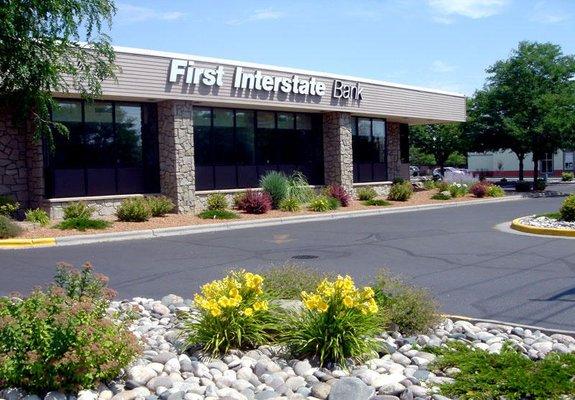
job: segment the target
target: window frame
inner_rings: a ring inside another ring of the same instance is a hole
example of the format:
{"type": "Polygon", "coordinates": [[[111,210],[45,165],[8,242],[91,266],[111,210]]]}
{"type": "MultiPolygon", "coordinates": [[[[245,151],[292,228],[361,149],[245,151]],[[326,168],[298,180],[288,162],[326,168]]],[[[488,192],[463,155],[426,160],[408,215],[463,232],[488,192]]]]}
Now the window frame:
{"type": "Polygon", "coordinates": [[[357,115],[351,116],[352,147],[353,183],[384,182],[388,180],[388,160],[389,130],[388,123],[386,118],[376,118],[357,115]],[[358,137],[369,137],[370,146],[373,146],[375,138],[380,136],[374,136],[373,121],[379,121],[383,122],[385,131],[384,146],[385,146],[384,155],[384,162],[375,161],[376,151],[372,148],[371,160],[363,162],[356,159],[356,156],[359,158],[359,154],[356,155],[356,150],[357,144],[354,147],[354,142],[357,143],[355,138],[358,137]],[[360,134],[359,125],[359,120],[369,120],[369,128],[370,132],[369,136],[363,135],[360,134]],[[375,180],[374,178],[376,165],[383,165],[385,173],[385,180],[375,180]],[[360,165],[369,165],[371,177],[371,180],[362,180],[361,172],[359,166],[360,165]]]}

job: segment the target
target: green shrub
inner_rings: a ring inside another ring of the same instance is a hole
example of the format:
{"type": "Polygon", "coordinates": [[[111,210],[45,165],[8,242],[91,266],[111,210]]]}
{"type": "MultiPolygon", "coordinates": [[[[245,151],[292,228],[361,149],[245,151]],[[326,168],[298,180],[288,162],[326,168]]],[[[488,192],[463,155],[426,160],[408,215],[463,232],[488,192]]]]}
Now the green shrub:
{"type": "Polygon", "coordinates": [[[501,197],[505,196],[505,192],[504,189],[499,186],[495,185],[488,185],[486,189],[486,195],[489,197],[501,197]]]}
{"type": "Polygon", "coordinates": [[[456,373],[454,382],[440,385],[441,394],[450,398],[482,400],[500,399],[517,400],[523,399],[542,400],[554,400],[567,399],[575,393],[575,354],[550,354],[543,359],[536,361],[532,360],[513,348],[507,342],[503,347],[500,354],[493,354],[484,350],[471,348],[462,343],[453,342],[446,348],[439,348],[439,358],[431,365],[435,371],[450,368],[457,368],[461,371],[456,373]]]}
{"type": "Polygon", "coordinates": [[[272,171],[268,171],[260,180],[260,185],[264,192],[268,193],[272,200],[272,206],[275,210],[279,207],[279,203],[285,198],[288,197],[290,189],[288,178],[282,172],[272,171]]]}
{"type": "Polygon", "coordinates": [[[241,210],[242,208],[247,195],[247,191],[241,191],[243,192],[238,192],[233,195],[233,207],[238,210],[241,210]]]}
{"type": "Polygon", "coordinates": [[[467,184],[454,182],[455,183],[451,183],[448,187],[451,197],[462,197],[466,195],[469,191],[469,188],[467,184]]]}
{"type": "Polygon", "coordinates": [[[20,207],[20,203],[19,203],[12,198],[8,196],[4,195],[0,195],[0,216],[6,216],[8,217],[13,215],[20,207]]]}
{"type": "Polygon", "coordinates": [[[81,272],[61,266],[57,276],[58,282],[44,291],[38,289],[23,299],[0,297],[0,381],[3,387],[21,387],[27,390],[43,393],[50,390],[69,391],[92,388],[100,382],[105,382],[116,378],[124,368],[128,366],[140,351],[135,337],[128,330],[127,322],[123,323],[109,318],[106,313],[113,292],[106,288],[107,278],[93,274],[90,266],[86,265],[81,272]]]}
{"type": "Polygon", "coordinates": [[[184,317],[183,335],[189,347],[201,345],[204,351],[213,354],[225,353],[230,349],[249,349],[265,343],[270,339],[267,331],[274,328],[273,319],[270,312],[266,295],[263,291],[263,278],[259,275],[243,271],[231,272],[231,273],[221,280],[213,281],[202,286],[201,293],[195,295],[194,301],[199,311],[199,315],[191,314],[184,317]]]}
{"type": "Polygon", "coordinates": [[[575,195],[571,194],[573,195],[570,195],[564,200],[560,209],[561,220],[571,222],[575,221],[575,195]]]}
{"type": "Polygon", "coordinates": [[[573,172],[562,172],[561,179],[562,177],[562,181],[572,181],[574,178],[575,177],[573,172]]]}
{"type": "Polygon", "coordinates": [[[337,199],[323,195],[319,195],[312,199],[308,207],[311,211],[320,212],[324,212],[337,209],[341,205],[337,199]]]}
{"type": "Polygon", "coordinates": [[[388,196],[388,200],[399,201],[406,201],[412,196],[413,192],[413,187],[411,183],[406,181],[407,182],[393,184],[390,189],[388,196]]]}
{"type": "Polygon", "coordinates": [[[541,191],[545,190],[547,184],[545,180],[541,178],[538,178],[534,183],[534,187],[533,185],[534,190],[541,191]]]}
{"type": "Polygon", "coordinates": [[[80,231],[84,231],[89,229],[93,229],[98,230],[105,229],[111,226],[112,224],[111,222],[99,219],[95,219],[82,217],[75,218],[71,218],[65,219],[56,225],[55,227],[62,230],[69,230],[74,229],[80,231]]]}
{"type": "Polygon", "coordinates": [[[148,221],[152,215],[151,209],[148,203],[144,198],[138,197],[134,197],[132,198],[128,198],[123,201],[117,209],[116,214],[117,218],[121,221],[128,222],[141,222],[148,221]]]}
{"type": "Polygon", "coordinates": [[[304,174],[298,171],[294,171],[288,180],[288,197],[296,198],[300,203],[305,203],[312,199],[314,195],[314,191],[309,185],[307,179],[304,174]]]}
{"type": "Polygon", "coordinates": [[[18,236],[22,233],[22,229],[13,221],[9,218],[3,215],[0,215],[0,239],[6,239],[13,238],[18,236]]]}
{"type": "Polygon", "coordinates": [[[198,214],[199,217],[203,219],[222,219],[226,220],[231,219],[235,219],[239,218],[239,215],[232,211],[226,210],[206,210],[198,214]]]}
{"type": "Polygon", "coordinates": [[[450,192],[448,191],[441,191],[443,192],[439,192],[431,196],[431,199],[438,200],[450,200],[452,197],[450,192]]]}
{"type": "Polygon", "coordinates": [[[301,208],[301,204],[298,198],[289,196],[281,201],[279,206],[280,210],[288,212],[296,212],[300,210],[301,208]]]}
{"type": "Polygon", "coordinates": [[[221,193],[216,193],[209,195],[209,196],[207,200],[207,210],[213,211],[216,210],[224,210],[228,208],[228,202],[225,194],[221,193]]]}
{"type": "Polygon", "coordinates": [[[339,276],[335,281],[323,280],[313,293],[301,292],[304,308],[300,313],[292,313],[286,317],[285,325],[282,330],[282,340],[287,346],[293,356],[317,358],[321,366],[336,363],[343,366],[348,358],[360,360],[367,356],[373,355],[378,346],[375,336],[382,331],[377,305],[373,297],[373,290],[368,287],[360,290],[356,289],[353,281],[349,276],[343,277],[339,276]]]}
{"type": "Polygon", "coordinates": [[[396,329],[405,334],[424,333],[429,329],[434,327],[440,320],[437,302],[427,290],[408,285],[404,283],[399,279],[390,275],[387,271],[381,270],[376,275],[372,286],[376,293],[375,297],[382,315],[386,317],[390,324],[389,328],[396,329]]]}
{"type": "Polygon", "coordinates": [[[405,179],[401,177],[397,177],[393,179],[392,184],[402,184],[406,182],[406,179],[405,179]]]}
{"type": "Polygon", "coordinates": [[[371,206],[387,206],[392,204],[388,201],[383,199],[370,199],[372,200],[367,200],[363,202],[364,205],[371,206]]]}
{"type": "Polygon", "coordinates": [[[357,190],[357,195],[359,200],[361,201],[365,201],[373,199],[377,197],[377,193],[373,187],[362,187],[357,190]]]}
{"type": "Polygon", "coordinates": [[[45,226],[49,224],[50,220],[48,213],[44,210],[37,208],[35,209],[30,209],[25,212],[25,220],[29,222],[36,223],[41,224],[39,225],[45,226]]]}
{"type": "Polygon", "coordinates": [[[436,182],[433,180],[425,180],[423,181],[423,185],[425,189],[426,190],[432,190],[436,188],[436,182]]]}
{"type": "Polygon", "coordinates": [[[285,264],[287,265],[272,267],[258,272],[265,280],[265,291],[269,294],[271,298],[282,299],[297,300],[301,299],[301,295],[302,291],[313,292],[324,279],[335,279],[334,275],[330,273],[326,273],[310,267],[293,264],[285,264]]]}
{"type": "Polygon", "coordinates": [[[439,182],[435,182],[435,187],[437,188],[438,192],[449,191],[449,183],[444,181],[437,181],[439,182]]]}
{"type": "Polygon", "coordinates": [[[171,212],[175,209],[175,205],[171,199],[165,196],[151,196],[146,198],[147,202],[153,217],[162,217],[171,212]]]}
{"type": "Polygon", "coordinates": [[[94,207],[89,206],[83,202],[73,202],[66,206],[63,211],[64,213],[64,219],[73,219],[77,218],[90,219],[94,211],[94,207]]]}
{"type": "Polygon", "coordinates": [[[515,188],[517,192],[527,192],[531,191],[532,186],[531,182],[527,181],[517,181],[515,185],[515,188]]]}

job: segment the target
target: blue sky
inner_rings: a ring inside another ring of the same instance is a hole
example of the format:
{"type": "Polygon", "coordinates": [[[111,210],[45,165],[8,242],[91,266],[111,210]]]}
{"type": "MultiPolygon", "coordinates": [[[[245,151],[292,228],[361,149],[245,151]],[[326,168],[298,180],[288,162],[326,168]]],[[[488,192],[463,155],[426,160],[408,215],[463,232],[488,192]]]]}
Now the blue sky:
{"type": "Polygon", "coordinates": [[[309,0],[269,1],[241,0],[117,0],[118,11],[111,30],[112,41],[117,45],[178,52],[351,75],[458,92],[470,95],[485,82],[485,69],[499,59],[505,58],[520,40],[548,41],[561,45],[565,53],[575,54],[575,0],[309,0]]]}

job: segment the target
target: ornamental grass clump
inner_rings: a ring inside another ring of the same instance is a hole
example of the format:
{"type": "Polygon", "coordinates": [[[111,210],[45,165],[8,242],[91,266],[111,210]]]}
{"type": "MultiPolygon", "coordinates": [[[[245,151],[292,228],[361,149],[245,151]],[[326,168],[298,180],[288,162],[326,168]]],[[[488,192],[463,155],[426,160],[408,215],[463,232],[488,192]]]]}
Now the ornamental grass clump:
{"type": "Polygon", "coordinates": [[[360,201],[365,201],[373,199],[377,197],[377,193],[373,187],[362,187],[357,190],[357,196],[360,201]]]}
{"type": "Polygon", "coordinates": [[[91,265],[87,264],[79,271],[67,265],[60,265],[53,285],[45,290],[36,289],[27,297],[0,297],[0,387],[17,387],[41,393],[52,390],[65,392],[94,388],[98,383],[109,381],[117,377],[123,369],[129,365],[140,352],[140,348],[135,337],[128,329],[129,320],[120,321],[109,317],[106,311],[114,294],[107,286],[107,277],[93,273],[91,265]]]}
{"type": "Polygon", "coordinates": [[[305,203],[309,201],[314,195],[314,190],[310,187],[306,177],[304,174],[298,171],[294,171],[288,180],[288,197],[296,198],[300,203],[305,203]]]}
{"type": "Polygon", "coordinates": [[[402,183],[396,183],[391,186],[390,191],[388,195],[388,200],[397,201],[407,201],[412,196],[413,192],[413,186],[410,182],[406,181],[402,183]]]}
{"type": "Polygon", "coordinates": [[[151,196],[146,198],[147,202],[153,217],[162,217],[171,212],[175,209],[175,205],[171,199],[165,196],[151,196]]]}
{"type": "Polygon", "coordinates": [[[325,212],[337,209],[340,205],[338,200],[330,196],[318,195],[310,201],[308,208],[312,211],[319,212],[325,212]]]}
{"type": "Polygon", "coordinates": [[[271,197],[272,201],[272,207],[275,209],[279,208],[280,201],[289,196],[290,188],[288,177],[284,173],[276,171],[270,171],[261,177],[260,181],[260,185],[264,192],[266,192],[271,197]]]}
{"type": "Polygon", "coordinates": [[[448,187],[448,191],[450,192],[451,197],[455,198],[464,196],[469,192],[469,188],[467,184],[454,182],[455,183],[451,183],[448,187]]]}
{"type": "Polygon", "coordinates": [[[23,232],[22,228],[9,218],[3,215],[0,215],[0,239],[7,239],[16,237],[23,232]]]}
{"type": "Polygon", "coordinates": [[[94,207],[89,206],[83,202],[73,202],[66,206],[63,211],[64,215],[64,219],[76,219],[74,218],[90,219],[95,210],[94,211],[94,207]]]}
{"type": "Polygon", "coordinates": [[[201,293],[195,295],[194,302],[199,310],[199,315],[188,315],[184,317],[184,325],[183,332],[187,345],[191,347],[199,345],[206,352],[212,354],[222,354],[231,349],[249,349],[265,343],[270,339],[269,331],[274,329],[273,319],[267,299],[263,289],[263,276],[242,270],[232,272],[223,279],[213,281],[202,286],[201,293]]]}
{"type": "Polygon", "coordinates": [[[374,338],[381,330],[380,318],[378,314],[378,307],[374,298],[374,291],[369,287],[357,289],[351,277],[338,276],[335,280],[325,280],[321,282],[313,293],[302,292],[301,296],[305,309],[300,313],[288,317],[284,329],[283,340],[292,354],[297,357],[317,357],[321,366],[337,364],[345,366],[348,359],[361,360],[378,349],[377,342],[374,338]]]}
{"type": "Polygon", "coordinates": [[[30,209],[25,212],[25,220],[28,222],[40,224],[42,226],[46,226],[50,223],[50,219],[48,214],[46,211],[39,208],[35,208],[37,209],[30,209]]]}
{"type": "Polygon", "coordinates": [[[290,212],[296,212],[300,210],[301,208],[301,204],[298,198],[289,196],[281,201],[279,207],[281,211],[290,212]]]}
{"type": "Polygon", "coordinates": [[[486,194],[489,197],[501,197],[505,196],[505,192],[504,189],[497,185],[492,184],[487,187],[486,194]]]}

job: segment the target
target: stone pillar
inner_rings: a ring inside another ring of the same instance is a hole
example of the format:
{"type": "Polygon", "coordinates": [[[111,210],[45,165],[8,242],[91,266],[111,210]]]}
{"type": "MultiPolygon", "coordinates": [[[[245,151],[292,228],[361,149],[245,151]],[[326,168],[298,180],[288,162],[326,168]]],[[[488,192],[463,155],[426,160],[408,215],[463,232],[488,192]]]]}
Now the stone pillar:
{"type": "Polygon", "coordinates": [[[28,185],[26,158],[26,148],[24,130],[14,124],[12,113],[6,109],[0,109],[0,195],[7,195],[14,198],[17,201],[25,208],[29,206],[28,185]]]}
{"type": "Polygon", "coordinates": [[[323,113],[323,138],[324,160],[324,173],[326,185],[337,184],[346,188],[346,190],[351,191],[353,187],[353,159],[352,148],[351,115],[348,113],[334,112],[323,113]]]}
{"type": "Polygon", "coordinates": [[[387,122],[387,170],[388,180],[391,181],[396,178],[402,177],[401,168],[400,136],[400,123],[394,122],[387,122]]]}
{"type": "Polygon", "coordinates": [[[41,208],[43,205],[45,197],[44,162],[43,150],[41,140],[35,138],[31,126],[26,133],[26,157],[27,177],[29,204],[29,208],[41,208]]]}
{"type": "Polygon", "coordinates": [[[161,192],[172,199],[176,205],[176,211],[181,213],[194,211],[195,195],[195,181],[192,103],[187,101],[163,101],[158,104],[158,124],[159,146],[160,180],[161,192]]]}

